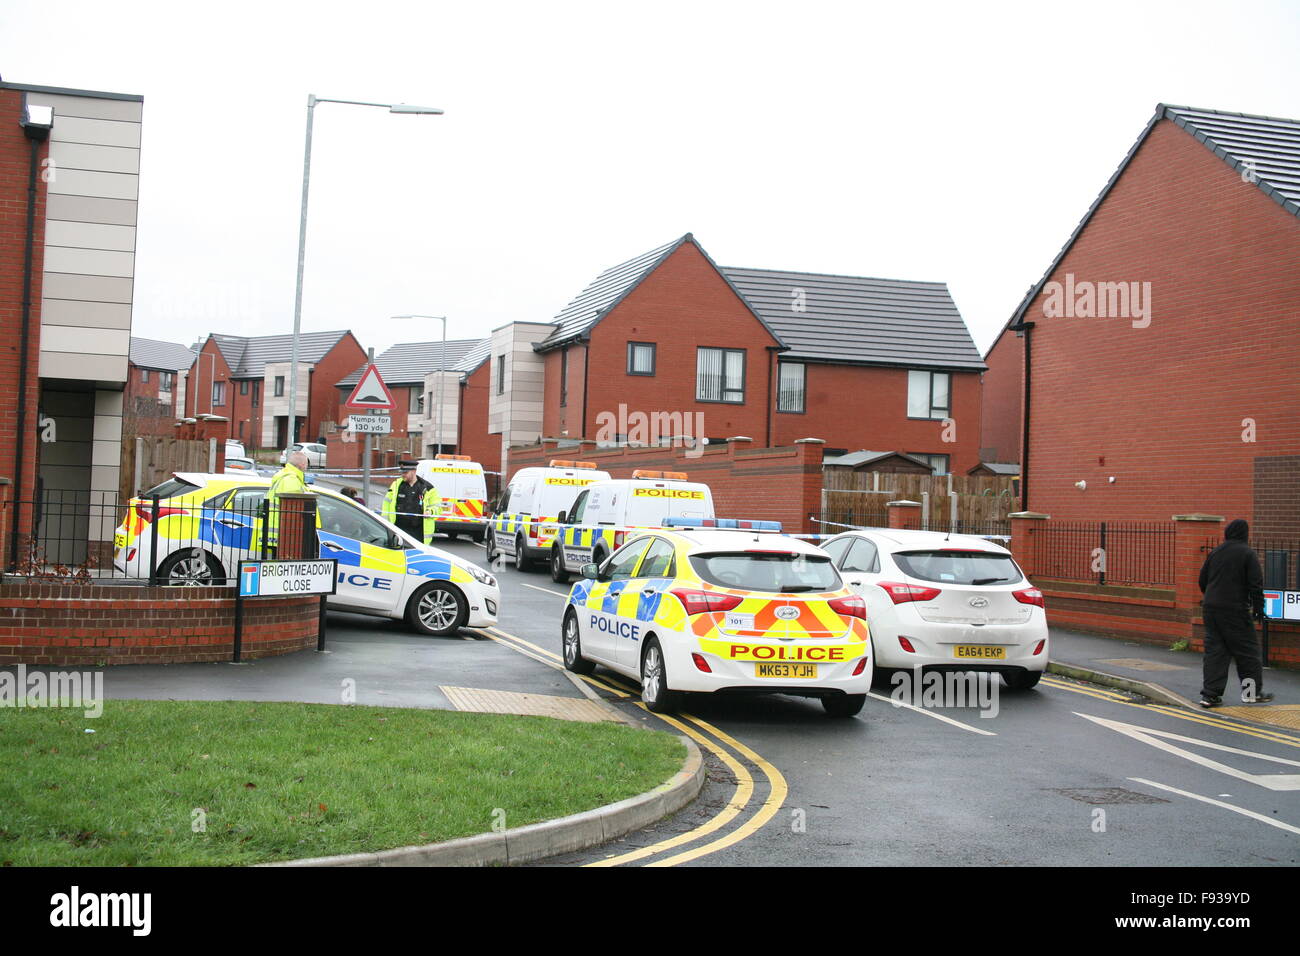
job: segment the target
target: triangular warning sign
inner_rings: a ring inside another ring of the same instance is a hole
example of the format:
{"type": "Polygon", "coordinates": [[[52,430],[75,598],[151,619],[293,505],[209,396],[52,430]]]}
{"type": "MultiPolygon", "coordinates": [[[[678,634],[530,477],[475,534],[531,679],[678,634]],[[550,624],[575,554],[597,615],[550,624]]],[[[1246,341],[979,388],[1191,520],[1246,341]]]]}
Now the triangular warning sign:
{"type": "Polygon", "coordinates": [[[352,407],[393,410],[396,406],[391,393],[375,365],[369,364],[345,405],[352,407]]]}

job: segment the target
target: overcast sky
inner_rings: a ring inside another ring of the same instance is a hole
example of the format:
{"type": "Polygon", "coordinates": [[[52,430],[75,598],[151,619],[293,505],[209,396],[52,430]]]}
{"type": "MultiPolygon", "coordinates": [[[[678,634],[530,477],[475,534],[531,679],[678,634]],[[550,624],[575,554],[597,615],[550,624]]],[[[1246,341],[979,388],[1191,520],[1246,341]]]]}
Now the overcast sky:
{"type": "Polygon", "coordinates": [[[1160,102],[1300,118],[1300,3],[885,4],[656,2],[645,3],[229,2],[212,4],[8,0],[0,9],[0,73],[6,81],[143,94],[144,117],[133,335],[189,343],[211,332],[266,334],[291,331],[307,95],[438,106],[445,116],[410,116],[330,103],[316,107],[303,330],[353,329],[364,347],[438,338],[438,324],[388,319],[402,313],[446,314],[451,338],[477,337],[511,320],[548,321],[601,270],[690,231],[720,265],[945,281],[982,351],[1047,266],[1160,102]]]}

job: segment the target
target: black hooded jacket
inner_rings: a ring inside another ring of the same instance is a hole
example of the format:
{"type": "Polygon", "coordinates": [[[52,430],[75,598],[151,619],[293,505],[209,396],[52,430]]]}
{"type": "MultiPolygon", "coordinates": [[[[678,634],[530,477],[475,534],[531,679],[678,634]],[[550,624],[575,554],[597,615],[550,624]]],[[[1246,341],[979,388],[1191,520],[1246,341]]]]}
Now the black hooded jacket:
{"type": "Polygon", "coordinates": [[[1208,607],[1239,610],[1249,609],[1258,615],[1263,613],[1263,574],[1258,558],[1247,542],[1249,537],[1248,523],[1241,518],[1229,523],[1225,530],[1225,541],[1208,555],[1200,572],[1199,585],[1203,595],[1203,606],[1208,607]]]}

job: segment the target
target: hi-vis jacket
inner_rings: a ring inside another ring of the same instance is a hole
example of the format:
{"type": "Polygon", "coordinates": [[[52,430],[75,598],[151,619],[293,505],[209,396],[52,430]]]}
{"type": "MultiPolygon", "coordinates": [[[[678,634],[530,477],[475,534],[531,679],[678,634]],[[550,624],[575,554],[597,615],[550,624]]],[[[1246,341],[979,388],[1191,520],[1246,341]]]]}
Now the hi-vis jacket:
{"type": "MultiPolygon", "coordinates": [[[[266,538],[268,546],[275,547],[278,543],[278,533],[280,513],[279,494],[305,494],[311,492],[306,484],[304,473],[293,464],[286,464],[272,479],[265,498],[269,504],[266,538]]],[[[319,527],[319,514],[317,520],[319,527]]]]}
{"type": "MultiPolygon", "coordinates": [[[[426,544],[435,533],[437,518],[442,506],[442,500],[436,488],[423,479],[417,478],[417,482],[422,482],[428,486],[421,499],[423,516],[422,539],[426,544]]],[[[404,479],[400,476],[390,486],[381,505],[381,513],[384,518],[397,525],[397,501],[399,492],[404,479]]]]}

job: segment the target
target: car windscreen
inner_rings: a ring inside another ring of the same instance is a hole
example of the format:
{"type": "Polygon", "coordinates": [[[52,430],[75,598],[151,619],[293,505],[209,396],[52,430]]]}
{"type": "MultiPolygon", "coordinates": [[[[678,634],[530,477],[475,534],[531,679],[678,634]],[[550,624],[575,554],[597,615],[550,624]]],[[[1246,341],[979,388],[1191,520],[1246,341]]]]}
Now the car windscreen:
{"type": "Polygon", "coordinates": [[[172,477],[143,493],[140,497],[145,499],[156,497],[160,499],[169,499],[192,493],[202,487],[178,477],[172,477]]]}
{"type": "Polygon", "coordinates": [[[908,576],[924,581],[963,585],[1001,585],[1022,581],[1022,575],[1010,555],[993,552],[958,550],[929,550],[894,553],[893,558],[908,576]]]}
{"type": "Polygon", "coordinates": [[[838,590],[843,585],[828,556],[775,551],[754,551],[698,554],[690,556],[691,565],[703,580],[713,585],[744,590],[780,593],[838,590]]]}

